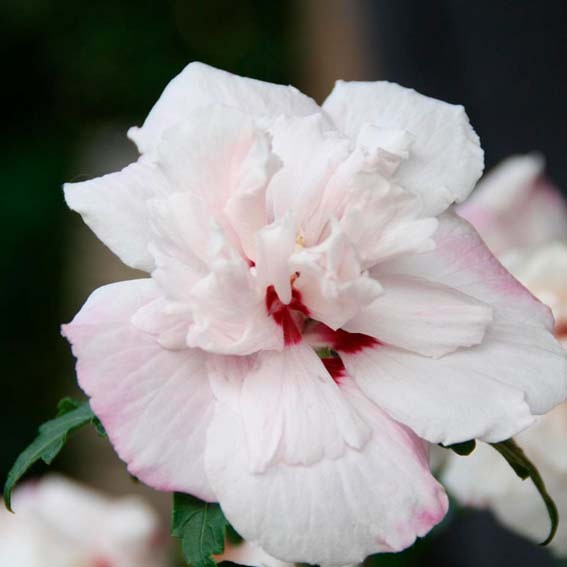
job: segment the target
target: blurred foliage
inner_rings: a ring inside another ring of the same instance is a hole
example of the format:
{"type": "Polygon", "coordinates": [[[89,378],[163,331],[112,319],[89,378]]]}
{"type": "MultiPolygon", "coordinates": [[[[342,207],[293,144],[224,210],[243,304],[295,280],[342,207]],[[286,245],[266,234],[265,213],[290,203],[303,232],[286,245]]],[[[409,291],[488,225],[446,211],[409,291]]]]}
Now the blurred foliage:
{"type": "Polygon", "coordinates": [[[0,0],[0,29],[2,37],[3,86],[1,90],[5,111],[0,142],[0,167],[3,195],[1,211],[2,251],[2,381],[4,397],[0,463],[2,477],[61,395],[72,391],[74,380],[71,355],[59,332],[59,324],[70,319],[78,307],[63,296],[65,269],[70,247],[68,229],[72,214],[66,210],[60,189],[63,182],[77,177],[77,161],[98,126],[110,124],[139,125],[169,80],[194,59],[241,74],[276,82],[290,83],[295,46],[288,3],[254,0],[228,1],[134,0],[77,2],[69,0],[0,0]]]}

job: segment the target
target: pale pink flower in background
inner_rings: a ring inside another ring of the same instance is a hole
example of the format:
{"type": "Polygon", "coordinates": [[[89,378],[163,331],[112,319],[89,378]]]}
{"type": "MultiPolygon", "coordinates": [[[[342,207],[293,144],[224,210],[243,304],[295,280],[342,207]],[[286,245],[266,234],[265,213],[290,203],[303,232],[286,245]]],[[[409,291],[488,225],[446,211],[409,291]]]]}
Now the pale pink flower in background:
{"type": "MultiPolygon", "coordinates": [[[[510,270],[530,291],[551,308],[555,318],[555,335],[567,350],[567,210],[558,191],[548,183],[532,185],[530,207],[519,207],[516,198],[521,189],[532,182],[527,166],[541,163],[531,156],[511,158],[499,166],[500,178],[509,180],[501,187],[494,183],[488,193],[488,181],[482,186],[484,206],[490,208],[490,196],[509,220],[499,224],[497,217],[490,226],[479,225],[479,230],[486,229],[492,242],[499,242],[501,259],[510,270]],[[533,235],[533,243],[526,241],[526,235],[533,235]],[[515,176],[516,186],[510,183],[515,176]],[[540,240],[546,234],[548,241],[540,240]],[[522,170],[526,175],[517,175],[522,170]],[[512,214],[516,217],[511,224],[512,214]],[[524,227],[528,233],[521,233],[524,227]]],[[[479,444],[473,454],[465,458],[450,455],[442,476],[449,489],[463,504],[491,510],[503,525],[537,542],[543,541],[548,534],[549,522],[547,511],[541,497],[531,482],[524,482],[517,478],[496,451],[484,444],[479,444]]],[[[538,419],[535,424],[516,437],[517,441],[538,468],[559,509],[560,521],[559,531],[549,547],[558,555],[567,557],[567,404],[562,404],[538,419]]],[[[460,210],[461,214],[468,215],[472,209],[465,204],[460,210]]],[[[473,192],[471,200],[474,204],[478,200],[473,192]]]]}
{"type": "Polygon", "coordinates": [[[8,567],[166,567],[167,561],[163,537],[156,514],[139,497],[126,497],[111,499],[59,476],[48,476],[37,482],[30,482],[15,491],[13,499],[14,514],[4,510],[0,511],[0,565],[8,567]]]}
{"type": "Polygon", "coordinates": [[[544,176],[544,159],[536,154],[511,156],[485,175],[469,199],[458,208],[459,215],[468,220],[478,230],[486,244],[500,258],[504,252],[514,248],[533,247],[556,240],[567,241],[567,206],[554,186],[544,176]]]}
{"type": "Polygon", "coordinates": [[[142,126],[128,132],[142,153],[138,161],[120,172],[64,187],[67,202],[126,264],[150,272],[150,276],[97,289],[64,332],[73,345],[79,382],[131,473],[158,490],[187,492],[205,500],[218,502],[240,535],[280,560],[336,565],[358,562],[371,553],[402,550],[437,524],[448,509],[445,492],[429,472],[426,441],[447,444],[478,438],[495,442],[511,437],[566,398],[565,356],[552,334],[553,318],[492,256],[472,227],[449,211],[450,204],[464,200],[482,172],[482,150],[462,108],[434,100],[391,83],[338,83],[322,108],[295,89],[242,78],[194,62],[169,84],[142,126]]]}

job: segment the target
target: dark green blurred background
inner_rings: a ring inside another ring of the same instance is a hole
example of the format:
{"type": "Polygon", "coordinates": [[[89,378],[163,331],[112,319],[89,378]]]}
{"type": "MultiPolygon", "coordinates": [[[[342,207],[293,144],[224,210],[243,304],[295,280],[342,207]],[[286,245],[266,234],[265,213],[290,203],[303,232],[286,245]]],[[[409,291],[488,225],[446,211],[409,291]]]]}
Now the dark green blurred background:
{"type": "MultiPolygon", "coordinates": [[[[64,181],[84,179],[118,169],[137,155],[125,136],[127,127],[141,123],[169,80],[191,61],[198,60],[233,72],[273,82],[292,83],[320,101],[335,79],[390,79],[452,102],[464,102],[486,148],[489,165],[511,153],[540,149],[550,157],[550,175],[567,186],[563,134],[567,129],[565,63],[567,54],[565,2],[551,0],[543,5],[530,1],[465,3],[460,0],[417,0],[334,0],[230,1],[134,0],[81,2],[66,0],[0,0],[0,14],[3,114],[0,144],[2,267],[2,411],[0,415],[0,475],[2,479],[19,451],[32,439],[39,424],[52,415],[58,398],[76,392],[72,357],[58,330],[61,323],[70,320],[93,288],[121,277],[131,277],[65,207],[61,187],[64,181]]],[[[551,564],[546,553],[502,531],[488,517],[470,513],[407,553],[375,559],[375,566],[496,567],[512,564],[543,567],[551,564]]],[[[56,462],[56,467],[117,493],[130,480],[101,440],[82,434],[56,462]]]]}

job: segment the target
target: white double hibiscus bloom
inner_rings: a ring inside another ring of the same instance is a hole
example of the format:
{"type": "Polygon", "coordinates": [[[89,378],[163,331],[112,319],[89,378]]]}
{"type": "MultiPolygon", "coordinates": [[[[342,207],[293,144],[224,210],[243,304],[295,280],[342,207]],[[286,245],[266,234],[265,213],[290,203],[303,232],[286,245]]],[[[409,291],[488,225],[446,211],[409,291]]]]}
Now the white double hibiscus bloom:
{"type": "MultiPolygon", "coordinates": [[[[555,317],[555,332],[557,338],[567,350],[567,206],[559,194],[543,176],[543,161],[536,156],[517,156],[507,160],[488,175],[468,201],[460,208],[459,213],[474,223],[488,244],[516,277],[541,300],[550,306],[555,317]]],[[[474,453],[465,459],[450,457],[443,476],[444,481],[458,500],[467,505],[490,509],[504,525],[537,542],[544,541],[549,523],[545,506],[533,483],[520,481],[491,448],[480,443],[474,453]]],[[[562,404],[545,416],[539,418],[534,425],[517,437],[517,441],[540,470],[550,493],[557,503],[560,519],[558,532],[550,547],[559,556],[567,557],[567,404],[562,404]]]]}
{"type": "Polygon", "coordinates": [[[429,531],[446,514],[448,497],[429,471],[426,442],[450,444],[476,438],[494,442],[511,437],[566,398],[565,355],[554,338],[552,315],[497,262],[471,226],[448,210],[452,203],[466,198],[483,169],[483,153],[463,110],[390,83],[339,83],[321,107],[295,89],[242,78],[194,62],[170,83],[142,126],[128,132],[142,153],[138,161],[119,173],[65,187],[66,201],[127,265],[147,271],[150,277],[111,285],[96,290],[64,333],[73,344],[79,380],[117,451],[137,477],[159,490],[186,492],[219,504],[240,535],[281,560],[328,564],[356,563],[371,553],[402,550],[429,531]]]}

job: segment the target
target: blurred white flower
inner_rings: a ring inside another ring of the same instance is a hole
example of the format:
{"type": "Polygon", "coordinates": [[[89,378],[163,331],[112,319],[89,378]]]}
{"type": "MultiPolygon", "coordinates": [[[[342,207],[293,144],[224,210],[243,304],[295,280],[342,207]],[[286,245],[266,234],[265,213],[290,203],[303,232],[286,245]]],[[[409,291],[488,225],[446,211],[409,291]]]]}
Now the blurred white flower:
{"type": "MultiPolygon", "coordinates": [[[[482,182],[469,201],[460,207],[459,213],[475,225],[506,266],[530,291],[551,308],[555,319],[555,334],[567,350],[567,210],[558,192],[549,184],[541,181],[542,161],[532,156],[509,158],[482,182]]],[[[518,479],[498,453],[486,444],[480,443],[474,453],[468,457],[450,456],[443,475],[445,484],[458,500],[467,505],[492,510],[502,524],[535,541],[544,541],[549,529],[549,520],[545,506],[533,483],[518,479]]],[[[557,534],[550,547],[558,555],[567,556],[567,404],[564,403],[537,420],[535,424],[516,438],[530,459],[537,465],[550,493],[558,505],[561,523],[557,534]]]]}
{"type": "Polygon", "coordinates": [[[492,170],[480,181],[469,199],[457,208],[459,215],[468,220],[479,232],[490,249],[501,259],[502,254],[512,249],[538,246],[557,240],[565,240],[567,236],[567,207],[556,188],[544,176],[544,160],[539,155],[511,156],[492,170]]]}
{"type": "Polygon", "coordinates": [[[30,482],[14,492],[13,503],[14,514],[2,509],[0,513],[0,566],[5,567],[166,567],[166,554],[157,516],[143,501],[136,497],[110,499],[60,476],[49,476],[37,482],[30,482]]]}

